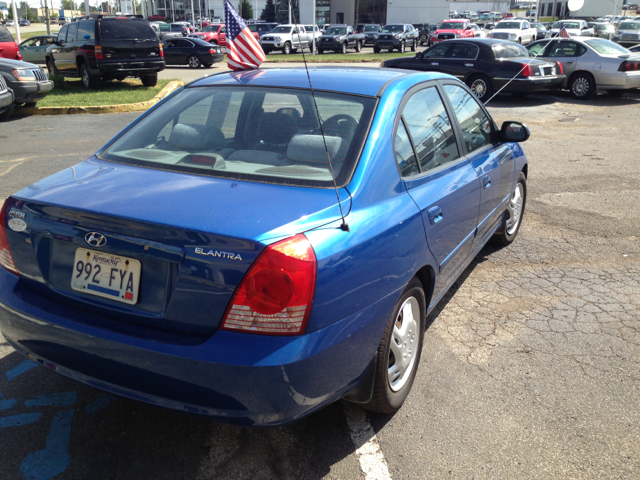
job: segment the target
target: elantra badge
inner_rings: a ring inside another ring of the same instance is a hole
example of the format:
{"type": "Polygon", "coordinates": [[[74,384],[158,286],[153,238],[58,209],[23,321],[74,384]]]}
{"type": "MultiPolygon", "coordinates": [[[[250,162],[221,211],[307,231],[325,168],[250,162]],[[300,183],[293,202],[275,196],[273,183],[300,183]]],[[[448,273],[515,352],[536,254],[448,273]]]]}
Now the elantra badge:
{"type": "Polygon", "coordinates": [[[107,240],[105,236],[97,232],[90,232],[85,235],[85,242],[91,246],[96,247],[101,247],[106,244],[107,240]]]}
{"type": "Polygon", "coordinates": [[[200,247],[195,247],[195,254],[206,255],[216,257],[229,259],[234,260],[242,260],[241,254],[236,254],[231,252],[227,252],[214,250],[210,250],[206,251],[200,247]]]}

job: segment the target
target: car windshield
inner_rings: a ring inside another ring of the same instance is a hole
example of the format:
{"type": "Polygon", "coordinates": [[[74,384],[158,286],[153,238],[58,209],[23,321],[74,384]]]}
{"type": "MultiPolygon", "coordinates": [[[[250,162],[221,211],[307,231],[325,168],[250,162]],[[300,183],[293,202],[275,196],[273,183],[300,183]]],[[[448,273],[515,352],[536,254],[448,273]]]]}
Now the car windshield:
{"type": "Polygon", "coordinates": [[[210,25],[212,26],[208,26],[203,29],[204,32],[217,32],[219,28],[219,25],[210,25]]]}
{"type": "Polygon", "coordinates": [[[555,28],[575,29],[580,29],[580,24],[577,22],[558,22],[558,26],[555,28]]]}
{"type": "Polygon", "coordinates": [[[0,26],[0,42],[11,42],[15,41],[13,37],[7,28],[1,25],[0,26]]]}
{"type": "Polygon", "coordinates": [[[386,25],[382,30],[383,33],[400,33],[404,31],[404,25],[386,25]]]}
{"type": "Polygon", "coordinates": [[[274,28],[271,33],[287,33],[287,34],[291,33],[292,29],[292,27],[279,26],[275,28],[274,28]]]}
{"type": "Polygon", "coordinates": [[[516,44],[496,44],[492,46],[495,58],[499,59],[508,58],[528,57],[529,53],[527,49],[523,47],[516,44]]]}
{"type": "Polygon", "coordinates": [[[176,32],[182,32],[186,27],[182,25],[178,24],[171,24],[171,31],[176,32]]]}
{"type": "Polygon", "coordinates": [[[317,114],[310,91],[306,90],[242,86],[186,88],[146,116],[98,155],[105,160],[194,174],[300,186],[333,187],[332,168],[338,185],[346,185],[354,167],[376,105],[376,98],[316,91],[317,114]],[[322,119],[321,129],[318,118],[322,119]]]}
{"type": "Polygon", "coordinates": [[[327,35],[345,35],[347,30],[346,28],[330,27],[332,28],[328,28],[326,32],[327,35]]]}
{"type": "Polygon", "coordinates": [[[440,25],[440,29],[463,29],[465,24],[463,23],[465,22],[444,22],[440,25]]]}
{"type": "Polygon", "coordinates": [[[634,22],[623,22],[619,24],[618,29],[621,30],[640,30],[640,22],[632,21],[634,22]]]}
{"type": "Polygon", "coordinates": [[[494,29],[520,29],[521,27],[521,23],[519,22],[499,22],[499,23],[495,25],[494,29]]]}
{"type": "Polygon", "coordinates": [[[380,27],[377,25],[368,25],[364,27],[364,32],[376,32],[378,31],[380,27]]]}
{"type": "Polygon", "coordinates": [[[149,24],[147,20],[136,18],[125,19],[110,18],[100,19],[100,39],[125,39],[148,40],[157,40],[157,36],[149,24]]]}
{"type": "Polygon", "coordinates": [[[630,54],[630,52],[627,48],[622,47],[617,44],[605,39],[590,39],[583,42],[592,48],[598,53],[604,55],[630,54]]]}

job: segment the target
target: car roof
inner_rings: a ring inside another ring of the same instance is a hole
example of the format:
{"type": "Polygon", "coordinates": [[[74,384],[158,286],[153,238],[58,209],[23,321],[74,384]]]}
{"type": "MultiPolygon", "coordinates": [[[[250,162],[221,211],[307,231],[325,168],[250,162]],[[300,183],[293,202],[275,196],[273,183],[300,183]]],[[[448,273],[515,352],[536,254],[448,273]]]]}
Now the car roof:
{"type": "MultiPolygon", "coordinates": [[[[441,78],[449,78],[447,74],[416,72],[384,68],[350,67],[310,67],[309,72],[314,89],[369,96],[376,96],[389,83],[404,76],[417,75],[424,81],[434,80],[441,78]],[[347,78],[356,78],[358,81],[347,81],[347,78]]],[[[225,72],[201,78],[188,85],[197,87],[208,86],[232,86],[243,85],[309,89],[309,82],[305,68],[301,67],[284,67],[253,70],[238,72],[225,72]]]]}

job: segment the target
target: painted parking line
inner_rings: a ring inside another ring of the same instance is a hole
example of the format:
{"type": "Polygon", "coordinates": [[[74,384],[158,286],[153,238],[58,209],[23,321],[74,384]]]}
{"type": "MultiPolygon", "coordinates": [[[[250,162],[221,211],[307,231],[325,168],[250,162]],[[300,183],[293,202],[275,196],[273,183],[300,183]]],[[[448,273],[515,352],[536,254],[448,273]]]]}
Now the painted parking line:
{"type": "Polygon", "coordinates": [[[25,414],[22,414],[3,417],[0,417],[0,428],[5,428],[25,425],[37,422],[42,417],[42,413],[29,413],[25,414]]]}
{"type": "Polygon", "coordinates": [[[104,408],[117,399],[115,397],[108,394],[103,394],[94,401],[87,405],[85,409],[85,414],[89,415],[98,411],[104,408]]]}
{"type": "Polygon", "coordinates": [[[40,395],[34,396],[25,401],[25,406],[29,407],[40,406],[69,406],[74,404],[77,399],[77,392],[63,392],[65,393],[60,393],[48,395],[40,395]]]}
{"type": "Polygon", "coordinates": [[[36,363],[30,360],[26,360],[20,364],[12,369],[6,372],[6,376],[10,382],[22,374],[32,369],[33,368],[38,366],[36,363]]]}
{"type": "Polygon", "coordinates": [[[64,472],[70,462],[70,457],[68,450],[71,432],[71,426],[74,410],[66,410],[55,414],[49,434],[46,440],[46,448],[30,454],[24,459],[19,469],[27,480],[48,480],[61,473],[64,472]]]}
{"type": "Polygon", "coordinates": [[[14,399],[4,399],[0,391],[0,410],[4,410],[9,409],[14,407],[18,400],[14,399]]]}
{"type": "Polygon", "coordinates": [[[365,476],[365,480],[392,480],[387,464],[374,431],[364,411],[359,407],[345,403],[344,408],[347,421],[350,431],[351,438],[356,448],[356,454],[360,463],[360,467],[365,476]]]}

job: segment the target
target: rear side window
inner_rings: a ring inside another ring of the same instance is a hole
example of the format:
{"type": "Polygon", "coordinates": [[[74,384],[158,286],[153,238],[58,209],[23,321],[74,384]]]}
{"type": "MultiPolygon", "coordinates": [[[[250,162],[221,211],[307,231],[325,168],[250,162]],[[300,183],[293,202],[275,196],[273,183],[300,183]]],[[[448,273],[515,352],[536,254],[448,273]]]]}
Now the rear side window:
{"type": "Polygon", "coordinates": [[[95,21],[81,21],[78,25],[78,40],[95,40],[95,21]],[[85,35],[89,35],[88,39],[85,35]]]}
{"type": "Polygon", "coordinates": [[[197,174],[281,184],[333,188],[332,169],[338,185],[344,185],[348,182],[363,144],[376,104],[375,98],[316,91],[317,113],[310,92],[306,90],[238,86],[226,87],[197,87],[187,88],[150,113],[100,154],[101,158],[112,161],[197,174]]]}
{"type": "Polygon", "coordinates": [[[469,43],[459,43],[454,45],[449,53],[450,58],[465,59],[474,59],[477,57],[479,49],[477,46],[469,43]]]}
{"type": "Polygon", "coordinates": [[[419,173],[414,151],[405,127],[403,122],[400,121],[394,141],[394,148],[396,160],[402,177],[407,177],[415,175],[419,173]]]}
{"type": "Polygon", "coordinates": [[[496,58],[513,58],[528,57],[529,55],[528,51],[526,48],[514,43],[515,44],[508,44],[504,43],[506,44],[493,45],[492,49],[496,58]]]}
{"type": "Polygon", "coordinates": [[[0,25],[0,42],[13,42],[14,38],[6,27],[2,25],[0,25]]]}
{"type": "Polygon", "coordinates": [[[122,39],[153,40],[157,40],[157,36],[146,20],[134,18],[126,19],[107,18],[100,20],[100,36],[101,40],[116,39],[122,39]]]}
{"type": "Polygon", "coordinates": [[[437,168],[444,164],[452,162],[459,158],[459,154],[455,137],[452,129],[450,120],[447,114],[443,103],[435,87],[429,87],[414,94],[405,105],[402,115],[406,123],[416,151],[421,172],[423,172],[437,168]]]}

